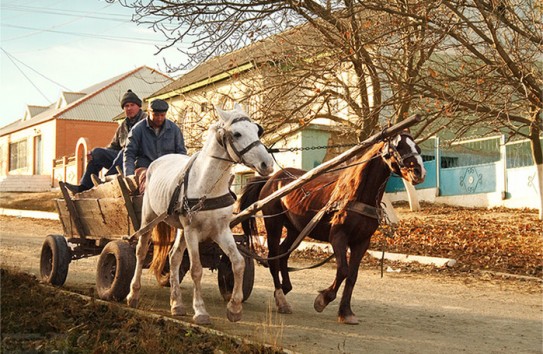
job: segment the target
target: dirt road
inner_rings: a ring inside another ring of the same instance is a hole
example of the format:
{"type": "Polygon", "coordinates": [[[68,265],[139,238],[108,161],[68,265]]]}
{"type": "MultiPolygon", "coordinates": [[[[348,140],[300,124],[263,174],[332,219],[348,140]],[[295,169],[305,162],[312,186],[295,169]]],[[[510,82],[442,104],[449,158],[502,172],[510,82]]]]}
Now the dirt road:
{"type": "MultiPolygon", "coordinates": [[[[210,328],[251,339],[256,342],[264,342],[301,353],[543,353],[543,327],[542,293],[540,284],[467,278],[454,278],[436,275],[418,275],[399,273],[386,273],[381,279],[379,269],[361,269],[353,297],[353,308],[360,320],[360,326],[341,325],[336,322],[337,300],[321,313],[314,312],[313,301],[318,291],[333,282],[334,268],[330,265],[315,269],[292,273],[294,289],[288,296],[295,313],[291,315],[278,315],[274,310],[272,281],[267,269],[257,265],[255,284],[252,295],[244,305],[243,320],[237,324],[228,322],[225,315],[225,306],[217,287],[216,273],[206,270],[204,278],[205,302],[214,322],[210,328]]],[[[59,222],[0,216],[0,263],[38,275],[40,247],[47,234],[62,234],[59,222]]],[[[144,285],[140,308],[169,316],[169,289],[157,287],[153,276],[144,271],[144,285]]],[[[88,293],[94,285],[97,257],[71,262],[66,287],[88,293]]],[[[192,285],[186,278],[182,286],[185,301],[190,309],[192,285]]],[[[185,321],[192,321],[189,315],[185,321]]]]}

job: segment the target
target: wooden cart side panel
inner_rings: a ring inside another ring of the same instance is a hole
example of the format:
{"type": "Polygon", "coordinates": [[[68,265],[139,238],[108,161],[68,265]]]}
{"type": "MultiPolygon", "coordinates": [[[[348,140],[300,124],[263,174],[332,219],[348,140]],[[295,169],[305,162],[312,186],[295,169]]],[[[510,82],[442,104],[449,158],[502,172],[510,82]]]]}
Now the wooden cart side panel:
{"type": "Polygon", "coordinates": [[[78,193],[73,196],[73,200],[95,199],[108,198],[122,198],[122,192],[118,183],[113,183],[107,182],[109,183],[104,183],[94,187],[86,191],[78,193]]]}
{"type": "Polygon", "coordinates": [[[63,227],[65,236],[68,237],[74,237],[78,236],[77,230],[70,216],[70,213],[68,209],[66,201],[63,199],[56,199],[55,202],[56,202],[57,210],[59,217],[59,219],[63,227]]]}
{"type": "MultiPolygon", "coordinates": [[[[117,198],[87,199],[73,200],[86,235],[79,235],[71,217],[65,199],[59,199],[55,200],[60,221],[63,227],[65,236],[70,237],[75,237],[79,236],[91,238],[99,238],[116,239],[123,236],[128,236],[133,234],[137,231],[133,228],[132,224],[128,218],[128,213],[123,197],[117,198]]],[[[135,196],[131,198],[136,214],[141,216],[142,196],[135,196]]]]}
{"type": "Polygon", "coordinates": [[[100,199],[80,199],[74,201],[86,234],[93,237],[116,238],[130,235],[130,223],[123,198],[102,198],[100,199]]]}

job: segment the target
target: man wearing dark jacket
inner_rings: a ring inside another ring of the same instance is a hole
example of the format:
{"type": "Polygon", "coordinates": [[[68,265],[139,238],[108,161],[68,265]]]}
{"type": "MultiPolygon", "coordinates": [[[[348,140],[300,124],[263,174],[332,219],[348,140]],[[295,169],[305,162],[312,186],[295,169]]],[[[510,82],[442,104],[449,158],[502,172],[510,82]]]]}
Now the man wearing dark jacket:
{"type": "Polygon", "coordinates": [[[137,95],[129,90],[122,96],[121,105],[125,113],[126,117],[116,131],[111,143],[106,148],[96,148],[91,151],[89,155],[89,161],[87,165],[86,170],[81,180],[79,185],[74,185],[66,183],[66,187],[75,194],[89,189],[93,187],[93,183],[91,177],[93,174],[97,176],[103,167],[108,169],[106,175],[117,174],[117,165],[122,169],[123,161],[123,152],[127,142],[127,138],[130,131],[138,122],[147,118],[147,114],[141,110],[142,101],[137,95]]]}
{"type": "Polygon", "coordinates": [[[124,172],[126,176],[136,175],[139,181],[140,189],[141,193],[145,187],[145,170],[150,166],[151,162],[164,155],[174,153],[183,154],[187,154],[183,136],[179,127],[173,122],[166,118],[166,113],[169,107],[166,101],[156,99],[151,104],[151,109],[150,116],[136,124],[128,135],[127,143],[124,153],[124,172]]]}

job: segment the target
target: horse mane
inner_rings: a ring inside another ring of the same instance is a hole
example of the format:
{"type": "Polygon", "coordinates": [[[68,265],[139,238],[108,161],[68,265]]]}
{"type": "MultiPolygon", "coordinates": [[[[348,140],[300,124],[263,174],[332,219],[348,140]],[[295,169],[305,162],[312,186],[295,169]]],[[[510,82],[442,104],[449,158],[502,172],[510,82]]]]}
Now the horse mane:
{"type": "Polygon", "coordinates": [[[366,175],[364,171],[373,157],[380,151],[384,144],[384,142],[380,142],[367,149],[364,154],[354,161],[355,166],[347,169],[341,173],[336,184],[331,194],[329,205],[333,205],[336,204],[339,208],[337,212],[334,215],[330,223],[333,225],[343,223],[347,214],[346,207],[349,202],[355,199],[358,188],[364,181],[366,175]]]}

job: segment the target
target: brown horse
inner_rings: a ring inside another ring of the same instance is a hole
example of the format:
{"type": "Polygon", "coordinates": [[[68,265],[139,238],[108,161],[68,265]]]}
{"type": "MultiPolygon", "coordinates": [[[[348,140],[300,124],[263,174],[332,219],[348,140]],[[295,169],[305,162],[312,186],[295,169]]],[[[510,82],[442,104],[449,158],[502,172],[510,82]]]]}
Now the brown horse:
{"type": "MultiPolygon", "coordinates": [[[[330,242],[333,248],[337,267],[335,280],[327,289],[321,290],[314,303],[315,311],[322,312],[327,305],[336,298],[339,287],[346,280],[338,312],[338,321],[347,324],[358,324],[358,319],[351,309],[352,292],[356,282],[360,263],[369,246],[370,239],[379,225],[383,211],[381,203],[386,183],[392,171],[414,185],[423,182],[426,173],[420,153],[420,149],[409,133],[403,132],[385,142],[381,142],[366,150],[362,156],[354,159],[349,167],[342,170],[321,175],[282,198],[266,204],[262,209],[267,235],[269,266],[275,287],[274,296],[279,313],[292,313],[291,307],[284,296],[293,289],[288,272],[288,254],[278,260],[276,256],[285,254],[297,239],[299,234],[318,212],[325,209],[324,215],[308,235],[313,239],[330,242]],[[283,226],[287,231],[287,237],[280,243],[283,226]],[[350,248],[350,258],[346,255],[350,248]]],[[[301,176],[305,171],[293,168],[286,168],[269,177],[257,177],[246,186],[239,202],[241,211],[258,200],[264,198],[301,176]]],[[[247,234],[254,233],[256,220],[252,218],[241,223],[247,234]]]]}

